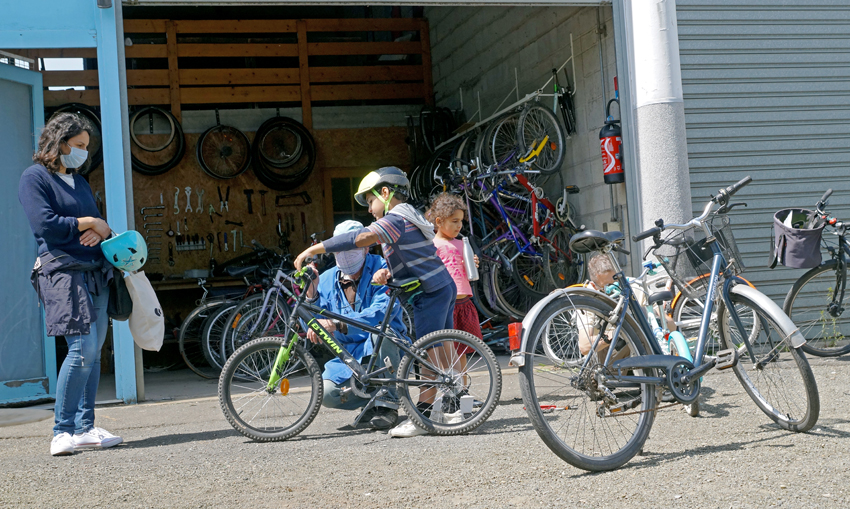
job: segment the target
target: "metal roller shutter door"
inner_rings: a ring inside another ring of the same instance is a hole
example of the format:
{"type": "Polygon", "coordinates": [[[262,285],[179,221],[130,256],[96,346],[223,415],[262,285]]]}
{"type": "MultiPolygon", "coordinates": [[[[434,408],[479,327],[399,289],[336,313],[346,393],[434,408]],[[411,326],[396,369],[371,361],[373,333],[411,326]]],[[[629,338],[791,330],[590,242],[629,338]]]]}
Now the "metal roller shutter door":
{"type": "Polygon", "coordinates": [[[738,244],[748,268],[744,275],[781,305],[792,283],[805,271],[785,268],[767,269],[773,212],[783,207],[812,207],[827,188],[836,190],[831,200],[831,211],[840,218],[850,219],[850,7],[843,1],[798,4],[776,1],[747,2],[678,0],[677,13],[691,181],[694,211],[702,209],[709,195],[749,174],[755,181],[737,195],[750,206],[736,209],[732,217],[738,244]]]}

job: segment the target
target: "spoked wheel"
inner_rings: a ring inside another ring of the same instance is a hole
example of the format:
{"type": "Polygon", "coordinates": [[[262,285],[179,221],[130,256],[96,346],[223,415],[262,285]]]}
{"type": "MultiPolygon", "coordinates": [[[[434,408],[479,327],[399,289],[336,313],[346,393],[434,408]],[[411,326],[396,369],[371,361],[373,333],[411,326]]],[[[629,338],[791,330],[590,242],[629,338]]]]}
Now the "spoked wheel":
{"type": "Polygon", "coordinates": [[[432,434],[443,435],[455,435],[472,431],[486,421],[495,409],[501,392],[502,381],[501,372],[495,355],[481,340],[468,333],[455,330],[444,330],[431,333],[415,342],[413,348],[427,352],[430,363],[438,368],[436,373],[428,368],[423,359],[406,354],[399,363],[397,389],[399,397],[407,415],[416,425],[432,434]],[[427,409],[416,407],[419,402],[428,402],[427,409]]]}
{"type": "Polygon", "coordinates": [[[533,305],[538,301],[539,297],[530,292],[525,292],[514,276],[511,264],[505,258],[498,256],[495,245],[490,252],[492,257],[496,258],[498,262],[492,263],[488,272],[490,296],[495,304],[507,315],[521,319],[533,305]]]}
{"type": "Polygon", "coordinates": [[[248,167],[251,159],[250,144],[245,134],[233,127],[222,125],[216,125],[203,133],[198,139],[196,149],[196,156],[200,166],[205,173],[217,179],[230,179],[242,174],[248,167]]]}
{"type": "Polygon", "coordinates": [[[847,304],[838,305],[834,311],[831,307],[841,274],[837,270],[837,261],[831,260],[805,273],[792,287],[785,299],[784,310],[808,340],[802,348],[805,352],[816,356],[831,357],[850,353],[850,311],[839,310],[847,304]]]}
{"type": "Polygon", "coordinates": [[[302,124],[291,118],[278,116],[265,121],[257,131],[252,148],[252,156],[254,173],[263,184],[275,190],[291,190],[301,185],[311,174],[316,162],[316,149],[315,142],[310,132],[302,124]]]}
{"type": "MultiPolygon", "coordinates": [[[[613,470],[628,462],[644,446],[654,420],[656,401],[656,387],[648,384],[611,383],[607,377],[613,372],[603,364],[609,347],[603,346],[593,353],[590,347],[613,308],[605,302],[580,295],[564,295],[547,304],[530,328],[524,364],[519,371],[523,402],[534,427],[545,444],[557,455],[575,467],[591,471],[613,470]],[[556,358],[537,353],[539,344],[544,341],[559,353],[556,358]]],[[[623,326],[612,359],[646,354],[639,335],[631,321],[627,321],[623,326]]],[[[656,376],[653,370],[632,370],[638,376],[656,376]]],[[[605,330],[608,338],[614,332],[609,324],[605,330]]]]}
{"type": "Polygon", "coordinates": [[[545,240],[541,241],[545,271],[553,288],[564,288],[573,284],[577,284],[583,282],[585,267],[584,256],[571,252],[569,248],[569,241],[572,233],[565,227],[556,227],[546,235],[548,242],[545,240]]]}
{"type": "Polygon", "coordinates": [[[206,360],[209,365],[217,369],[219,373],[223,367],[227,357],[223,355],[220,347],[225,325],[229,316],[233,310],[238,304],[238,302],[232,302],[223,305],[211,313],[204,323],[202,341],[203,352],[206,360]]]}
{"type": "Polygon", "coordinates": [[[188,367],[194,372],[200,376],[208,379],[217,377],[220,371],[219,367],[209,362],[204,354],[203,339],[204,325],[207,319],[226,303],[225,299],[208,301],[192,311],[182,323],[178,336],[178,345],[181,356],[188,367]]]}
{"type": "Polygon", "coordinates": [[[483,147],[482,154],[486,164],[493,164],[508,165],[519,158],[517,144],[517,128],[519,120],[519,113],[514,113],[495,121],[487,130],[485,134],[486,138],[481,146],[483,147]]]}
{"type": "Polygon", "coordinates": [[[318,412],[321,405],[323,389],[320,368],[312,356],[299,345],[294,346],[288,360],[280,366],[279,372],[273,369],[285,342],[277,338],[260,338],[241,347],[226,363],[219,380],[219,402],[225,417],[238,432],[256,441],[278,441],[287,439],[298,434],[310,424],[318,412]],[[269,379],[276,379],[272,384],[269,379]]]}
{"type": "Polygon", "coordinates": [[[226,340],[226,344],[222,346],[224,352],[229,355],[243,345],[259,337],[278,336],[283,335],[286,330],[290,314],[289,308],[284,304],[272,300],[266,308],[257,308],[243,311],[241,318],[237,323],[233,323],[226,340]],[[265,327],[268,322],[268,328],[265,327]]]}
{"type": "Polygon", "coordinates": [[[745,343],[739,330],[733,323],[730,312],[721,301],[718,311],[720,337],[725,348],[736,348],[739,354],[739,361],[733,369],[745,390],[764,413],[783,428],[793,431],[802,432],[809,430],[817,422],[820,407],[818,391],[812,370],[803,352],[791,346],[789,335],[785,334],[771,315],[749,299],[733,293],[730,297],[741,318],[749,339],[749,348],[745,343]],[[753,315],[760,326],[757,335],[753,336],[753,322],[747,319],[753,315]],[[750,311],[746,313],[741,313],[742,308],[750,311]]]}
{"type": "Polygon", "coordinates": [[[523,111],[519,121],[517,137],[521,154],[525,154],[531,149],[536,149],[539,144],[547,140],[542,150],[535,160],[532,166],[544,174],[553,174],[559,170],[565,156],[565,143],[566,139],[563,129],[554,113],[549,109],[536,103],[523,111]]]}

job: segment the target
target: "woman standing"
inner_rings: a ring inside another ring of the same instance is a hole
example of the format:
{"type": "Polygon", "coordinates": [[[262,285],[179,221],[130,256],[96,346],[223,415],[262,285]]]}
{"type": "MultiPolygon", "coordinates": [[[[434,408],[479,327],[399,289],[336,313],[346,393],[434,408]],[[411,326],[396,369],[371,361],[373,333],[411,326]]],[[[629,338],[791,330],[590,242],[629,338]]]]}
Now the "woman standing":
{"type": "Polygon", "coordinates": [[[108,328],[107,306],[112,268],[106,261],[99,245],[112,231],[100,215],[88,183],[76,171],[90,164],[88,148],[92,128],[87,121],[77,115],[64,113],[55,116],[48,123],[41,134],[33,165],[24,171],[19,184],[19,199],[27,216],[38,247],[38,255],[31,279],[44,306],[48,336],[64,336],[68,346],[68,353],[59,372],[56,391],[54,436],[51,445],[51,455],[71,455],[77,449],[110,447],[121,443],[122,439],[94,425],[94,406],[100,375],[100,354],[108,328]]]}

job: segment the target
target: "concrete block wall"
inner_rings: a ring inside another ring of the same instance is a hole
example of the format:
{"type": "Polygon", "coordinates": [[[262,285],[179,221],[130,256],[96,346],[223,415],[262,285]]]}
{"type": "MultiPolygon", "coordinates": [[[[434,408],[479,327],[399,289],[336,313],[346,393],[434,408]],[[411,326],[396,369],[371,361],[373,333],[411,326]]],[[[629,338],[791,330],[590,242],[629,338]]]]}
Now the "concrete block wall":
{"type": "MultiPolygon", "coordinates": [[[[577,222],[593,229],[602,229],[603,223],[612,220],[610,186],[603,184],[602,165],[598,134],[605,121],[604,103],[614,96],[613,78],[616,74],[616,60],[611,7],[516,7],[434,7],[425,9],[425,15],[430,21],[434,88],[438,105],[456,109],[461,108],[461,93],[466,117],[471,119],[481,105],[483,119],[493,114],[502,102],[507,106],[517,99],[516,92],[510,93],[518,81],[519,97],[538,89],[550,78],[552,68],[559,68],[570,56],[570,34],[575,63],[566,67],[576,91],[574,99],[578,129],[567,142],[567,152],[561,173],[565,185],[578,185],[582,192],[569,198],[577,212],[577,222]],[[603,88],[596,14],[605,28],[601,38],[605,83],[603,88]]],[[[614,185],[615,203],[619,204],[621,228],[627,228],[625,185],[614,185]]],[[[558,178],[552,177],[545,186],[548,196],[557,197],[560,192],[558,178]]],[[[615,117],[620,115],[614,104],[612,111],[615,117]]],[[[551,98],[545,98],[546,104],[551,105],[551,98]]],[[[563,72],[558,78],[564,84],[563,72]]],[[[551,93],[551,83],[545,91],[551,93]]]]}

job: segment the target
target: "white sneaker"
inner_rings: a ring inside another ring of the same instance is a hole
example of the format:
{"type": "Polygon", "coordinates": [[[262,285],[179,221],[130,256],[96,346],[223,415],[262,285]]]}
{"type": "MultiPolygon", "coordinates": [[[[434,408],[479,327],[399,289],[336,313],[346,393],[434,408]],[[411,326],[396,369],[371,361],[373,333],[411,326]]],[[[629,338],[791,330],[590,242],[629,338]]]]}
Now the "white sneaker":
{"type": "Polygon", "coordinates": [[[73,454],[75,450],[75,441],[70,433],[65,432],[55,436],[52,440],[50,451],[53,456],[60,456],[73,454]]]}
{"type": "Polygon", "coordinates": [[[446,414],[443,415],[443,422],[448,425],[457,424],[461,423],[464,419],[464,415],[462,411],[458,410],[457,412],[446,414]]]}
{"type": "Polygon", "coordinates": [[[427,431],[417,426],[408,418],[407,420],[389,431],[389,436],[397,438],[402,438],[413,437],[428,434],[427,431]]]}
{"type": "Polygon", "coordinates": [[[101,428],[95,427],[87,432],[80,435],[74,435],[73,440],[77,449],[94,448],[108,448],[119,444],[123,442],[122,438],[114,435],[101,428]]]}

